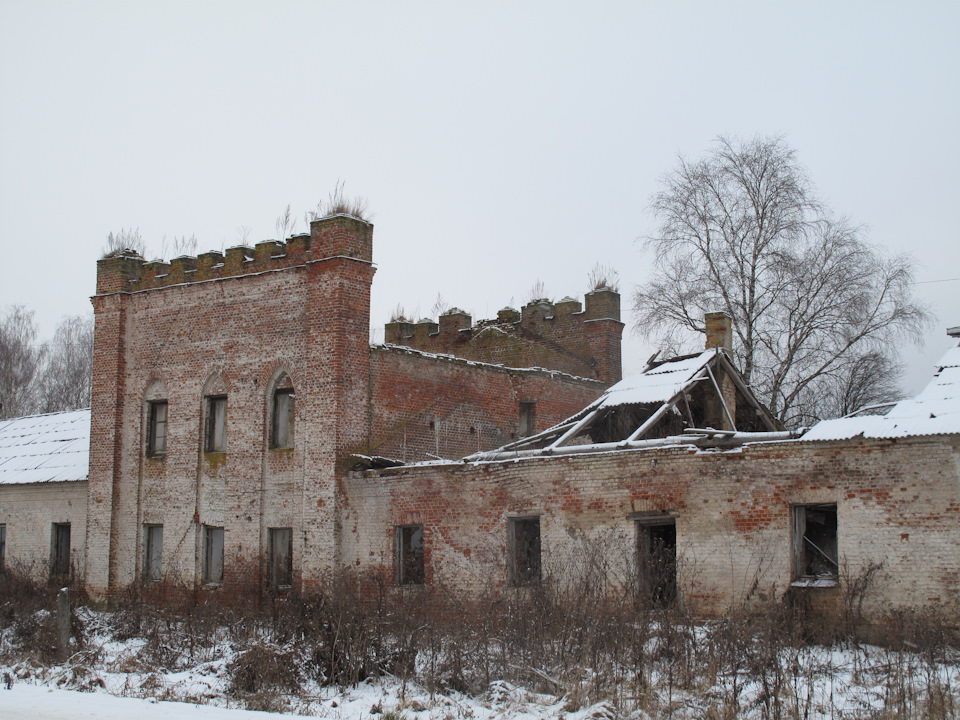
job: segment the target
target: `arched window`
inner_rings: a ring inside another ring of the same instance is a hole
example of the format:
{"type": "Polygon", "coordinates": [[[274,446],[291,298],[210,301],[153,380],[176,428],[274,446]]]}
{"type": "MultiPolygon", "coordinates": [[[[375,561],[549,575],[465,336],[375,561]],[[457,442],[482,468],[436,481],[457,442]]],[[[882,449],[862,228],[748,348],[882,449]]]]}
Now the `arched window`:
{"type": "Polygon", "coordinates": [[[204,452],[211,453],[226,452],[226,425],[227,397],[226,386],[218,372],[214,372],[204,385],[204,437],[203,441],[204,452]]]}
{"type": "Polygon", "coordinates": [[[270,442],[270,448],[290,448],[294,447],[295,395],[293,385],[288,375],[283,374],[278,379],[274,387],[271,405],[270,442]]]}
{"type": "Polygon", "coordinates": [[[165,389],[160,381],[154,381],[148,388],[144,395],[146,416],[145,421],[146,433],[145,452],[148,457],[164,458],[166,454],[167,445],[168,403],[165,389]]]}

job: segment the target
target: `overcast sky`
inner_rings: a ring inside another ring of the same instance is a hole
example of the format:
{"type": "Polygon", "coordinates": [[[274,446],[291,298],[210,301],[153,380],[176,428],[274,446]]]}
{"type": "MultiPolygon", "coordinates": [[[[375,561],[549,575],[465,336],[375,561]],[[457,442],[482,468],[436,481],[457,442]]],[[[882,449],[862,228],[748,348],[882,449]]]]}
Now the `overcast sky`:
{"type": "MultiPolygon", "coordinates": [[[[629,333],[629,290],[648,277],[650,261],[636,240],[654,230],[648,201],[679,153],[696,158],[720,135],[783,134],[833,210],[868,228],[870,240],[892,253],[909,252],[918,260],[917,294],[938,316],[923,351],[907,350],[906,390],[922,388],[936,359],[950,344],[944,328],[960,324],[960,232],[955,218],[960,192],[960,8],[959,2],[726,3],[708,2],[197,2],[57,2],[0,0],[0,307],[18,303],[34,310],[43,335],[50,336],[61,316],[89,311],[97,260],[108,232],[137,227],[157,255],[164,237],[196,234],[201,252],[237,244],[241,226],[249,227],[251,243],[276,237],[275,220],[289,202],[304,232],[303,214],[343,179],[347,193],[366,197],[375,223],[372,328],[380,328],[398,304],[417,317],[429,315],[437,295],[483,319],[507,304],[521,305],[538,279],[553,299],[586,292],[588,271],[599,262],[619,269],[629,333]]],[[[633,337],[624,344],[624,372],[639,371],[654,348],[633,337]]]]}

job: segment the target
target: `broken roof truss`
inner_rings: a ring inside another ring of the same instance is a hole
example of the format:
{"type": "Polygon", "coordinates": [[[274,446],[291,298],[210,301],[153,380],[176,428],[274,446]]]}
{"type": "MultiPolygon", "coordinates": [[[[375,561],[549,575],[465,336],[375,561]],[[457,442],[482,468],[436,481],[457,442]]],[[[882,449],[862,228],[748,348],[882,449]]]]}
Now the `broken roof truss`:
{"type": "Polygon", "coordinates": [[[649,364],[641,375],[629,377],[611,387],[583,411],[540,433],[509,444],[493,451],[479,452],[464,459],[468,461],[491,460],[540,455],[584,453],[679,444],[703,446],[737,445],[750,440],[765,440],[792,437],[755,397],[723,350],[714,348],[699,354],[649,364]]]}

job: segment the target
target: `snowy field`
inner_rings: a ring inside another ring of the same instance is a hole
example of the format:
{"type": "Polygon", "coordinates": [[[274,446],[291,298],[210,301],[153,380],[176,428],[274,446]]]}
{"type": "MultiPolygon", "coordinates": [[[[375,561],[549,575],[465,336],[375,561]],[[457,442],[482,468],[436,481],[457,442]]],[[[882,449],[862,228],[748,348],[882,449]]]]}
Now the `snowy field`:
{"type": "MultiPolygon", "coordinates": [[[[85,632],[84,647],[63,663],[44,663],[29,655],[11,663],[12,627],[3,628],[6,664],[0,664],[0,677],[12,684],[0,683],[0,719],[91,718],[209,718],[276,717],[280,713],[346,720],[378,717],[384,720],[498,720],[502,718],[584,720],[675,718],[960,718],[960,655],[956,649],[944,647],[899,651],[861,644],[763,646],[763,638],[751,639],[750,646],[718,648],[729,657],[742,653],[742,660],[722,661],[709,626],[689,626],[693,632],[685,641],[673,628],[654,628],[645,641],[643,671],[625,667],[546,669],[510,660],[514,679],[527,678],[519,684],[496,678],[470,694],[457,692],[432,676],[428,664],[450,661],[449,649],[417,654],[417,667],[406,680],[384,671],[346,688],[323,683],[303,672],[294,687],[263,676],[251,680],[256,693],[238,691],[240,658],[250,644],[236,645],[225,628],[208,632],[213,641],[186,648],[184,635],[119,638],[115,615],[81,608],[76,612],[85,632]],[[179,638],[180,647],[163,646],[170,638],[179,638]],[[672,638],[684,646],[664,642],[672,638]]],[[[261,645],[278,657],[296,657],[296,647],[275,645],[265,636],[261,645]]]]}

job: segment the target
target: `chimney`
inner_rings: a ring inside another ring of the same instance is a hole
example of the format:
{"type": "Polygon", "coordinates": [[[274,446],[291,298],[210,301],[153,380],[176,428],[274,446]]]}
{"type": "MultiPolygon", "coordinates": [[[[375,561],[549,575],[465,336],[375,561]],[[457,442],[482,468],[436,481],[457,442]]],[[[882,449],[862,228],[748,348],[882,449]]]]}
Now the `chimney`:
{"type": "Polygon", "coordinates": [[[705,321],[705,332],[706,336],[705,349],[709,349],[717,347],[724,349],[728,352],[732,352],[732,321],[730,316],[725,311],[718,312],[706,313],[704,317],[705,321]]]}

